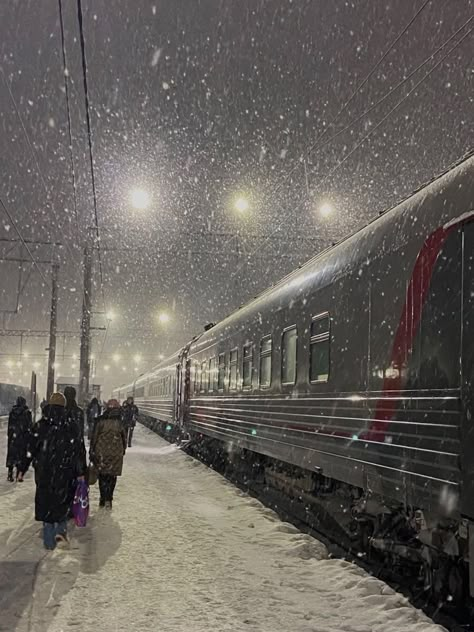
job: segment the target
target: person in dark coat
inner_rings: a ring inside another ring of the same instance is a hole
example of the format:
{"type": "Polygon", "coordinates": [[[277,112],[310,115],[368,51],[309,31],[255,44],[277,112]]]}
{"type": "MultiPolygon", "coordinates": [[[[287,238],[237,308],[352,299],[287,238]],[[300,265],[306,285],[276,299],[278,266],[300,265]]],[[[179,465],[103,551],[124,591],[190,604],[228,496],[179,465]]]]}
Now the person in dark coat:
{"type": "Polygon", "coordinates": [[[86,414],[87,420],[87,432],[89,441],[91,441],[94,428],[97,419],[101,413],[101,408],[97,398],[94,397],[89,404],[87,408],[86,414]]]}
{"type": "Polygon", "coordinates": [[[81,430],[82,436],[84,436],[85,424],[84,413],[83,409],[78,406],[76,400],[76,389],[71,386],[66,386],[64,390],[64,396],[66,399],[66,409],[68,417],[72,418],[79,426],[81,430]]]}
{"type": "Polygon", "coordinates": [[[19,483],[23,481],[23,475],[27,467],[27,454],[32,424],[32,418],[31,413],[27,406],[26,401],[23,397],[18,397],[9,415],[7,433],[8,441],[6,465],[8,469],[8,481],[14,482],[13,472],[16,467],[16,479],[19,483]]]}
{"type": "Polygon", "coordinates": [[[122,475],[123,460],[127,445],[127,434],[121,418],[121,409],[118,400],[112,399],[107,404],[105,412],[96,422],[90,446],[90,459],[98,473],[100,496],[100,507],[112,508],[113,496],[118,476],[122,475]]]}
{"type": "Polygon", "coordinates": [[[138,407],[134,403],[133,397],[128,397],[126,401],[122,407],[122,417],[123,423],[126,429],[128,438],[128,447],[132,447],[132,438],[138,415],[138,407]]]}
{"type": "Polygon", "coordinates": [[[30,445],[30,459],[34,463],[36,484],[35,507],[35,520],[43,522],[43,534],[45,549],[52,550],[57,546],[63,547],[67,545],[67,520],[73,501],[77,480],[83,480],[85,473],[85,451],[81,431],[77,422],[67,414],[65,397],[60,393],[53,393],[43,412],[43,416],[33,429],[30,445]]]}

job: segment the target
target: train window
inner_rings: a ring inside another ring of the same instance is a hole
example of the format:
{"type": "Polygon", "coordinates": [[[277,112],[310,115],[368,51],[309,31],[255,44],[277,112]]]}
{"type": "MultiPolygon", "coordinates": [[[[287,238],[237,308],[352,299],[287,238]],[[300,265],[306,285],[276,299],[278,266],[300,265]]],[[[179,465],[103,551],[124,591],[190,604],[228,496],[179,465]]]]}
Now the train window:
{"type": "Polygon", "coordinates": [[[226,370],[225,353],[219,355],[218,378],[218,387],[219,391],[224,389],[226,370]]]}
{"type": "Polygon", "coordinates": [[[248,388],[252,386],[252,364],[253,352],[251,344],[248,344],[243,347],[243,387],[248,388]]]}
{"type": "Polygon", "coordinates": [[[297,342],[297,330],[296,326],[292,326],[284,330],[282,337],[281,375],[282,384],[294,384],[296,380],[297,342]]]}
{"type": "Polygon", "coordinates": [[[310,353],[310,382],[327,382],[329,378],[330,358],[330,318],[328,312],[314,317],[311,324],[310,353]]]}
{"type": "Polygon", "coordinates": [[[272,363],[272,339],[270,335],[262,338],[260,345],[260,365],[259,382],[261,388],[267,388],[271,386],[272,363]]]}
{"type": "Polygon", "coordinates": [[[238,351],[239,350],[235,349],[230,352],[230,366],[229,385],[229,389],[233,390],[237,390],[237,375],[238,355],[238,351]]]}
{"type": "Polygon", "coordinates": [[[200,385],[200,390],[201,392],[205,392],[207,384],[207,361],[201,363],[200,385]]]}
{"type": "Polygon", "coordinates": [[[216,386],[216,359],[212,357],[209,361],[209,391],[214,391],[216,386]]]}

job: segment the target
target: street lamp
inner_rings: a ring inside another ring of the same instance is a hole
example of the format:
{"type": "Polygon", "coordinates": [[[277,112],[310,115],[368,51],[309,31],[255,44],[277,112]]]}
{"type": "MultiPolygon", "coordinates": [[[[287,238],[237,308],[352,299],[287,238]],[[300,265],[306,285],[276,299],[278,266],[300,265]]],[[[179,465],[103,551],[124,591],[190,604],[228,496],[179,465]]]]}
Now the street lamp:
{"type": "Polygon", "coordinates": [[[136,364],[140,363],[141,359],[141,356],[138,354],[134,356],[134,360],[136,364]]]}
{"type": "Polygon", "coordinates": [[[113,356],[113,360],[116,364],[117,363],[120,361],[121,357],[119,354],[114,354],[113,356]]]}
{"type": "Polygon", "coordinates": [[[319,208],[319,212],[321,216],[326,218],[330,216],[334,211],[334,210],[333,206],[329,203],[328,202],[324,202],[319,208]]]}
{"type": "Polygon", "coordinates": [[[235,200],[234,204],[234,208],[240,213],[245,213],[249,208],[249,203],[247,199],[243,197],[239,197],[235,200]]]}
{"type": "Polygon", "coordinates": [[[112,310],[108,310],[105,315],[106,316],[106,320],[110,322],[115,319],[115,312],[112,310]]]}
{"type": "Polygon", "coordinates": [[[130,198],[132,205],[135,209],[142,210],[146,209],[150,204],[151,198],[148,192],[143,189],[135,188],[130,191],[130,198]]]}
{"type": "Polygon", "coordinates": [[[158,315],[158,319],[161,324],[165,324],[169,322],[170,320],[170,316],[166,312],[162,312],[158,315]]]}

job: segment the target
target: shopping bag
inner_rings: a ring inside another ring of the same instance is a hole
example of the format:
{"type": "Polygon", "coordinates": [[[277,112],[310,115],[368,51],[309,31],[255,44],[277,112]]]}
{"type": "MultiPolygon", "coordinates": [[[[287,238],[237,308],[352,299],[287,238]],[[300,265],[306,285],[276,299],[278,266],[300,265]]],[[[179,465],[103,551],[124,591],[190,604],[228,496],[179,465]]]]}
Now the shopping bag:
{"type": "Polygon", "coordinates": [[[89,511],[89,495],[88,486],[85,481],[78,481],[76,488],[72,507],[72,511],[75,523],[77,527],[86,527],[89,511]]]}
{"type": "Polygon", "coordinates": [[[87,478],[89,486],[94,485],[96,484],[98,479],[98,475],[97,471],[95,467],[91,462],[88,467],[87,478]]]}

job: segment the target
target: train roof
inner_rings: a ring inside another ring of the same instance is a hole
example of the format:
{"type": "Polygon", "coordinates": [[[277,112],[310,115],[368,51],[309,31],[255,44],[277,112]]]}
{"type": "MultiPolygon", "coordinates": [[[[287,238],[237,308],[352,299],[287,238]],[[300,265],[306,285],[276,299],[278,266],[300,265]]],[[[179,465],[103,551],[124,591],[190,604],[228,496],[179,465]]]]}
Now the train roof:
{"type": "Polygon", "coordinates": [[[467,170],[474,169],[474,150],[470,150],[467,154],[428,182],[418,188],[399,202],[381,212],[363,227],[343,238],[335,244],[321,251],[302,265],[285,276],[273,285],[267,288],[227,316],[208,331],[201,334],[196,342],[190,347],[194,351],[207,344],[235,320],[256,316],[268,300],[282,298],[288,288],[299,285],[310,277],[313,282],[317,281],[319,286],[323,287],[357,265],[362,268],[368,260],[368,256],[373,257],[399,247],[407,233],[401,236],[396,230],[392,232],[390,224],[395,222],[401,215],[409,219],[415,206],[420,207],[428,197],[433,198],[442,193],[446,185],[460,176],[467,170]]]}

